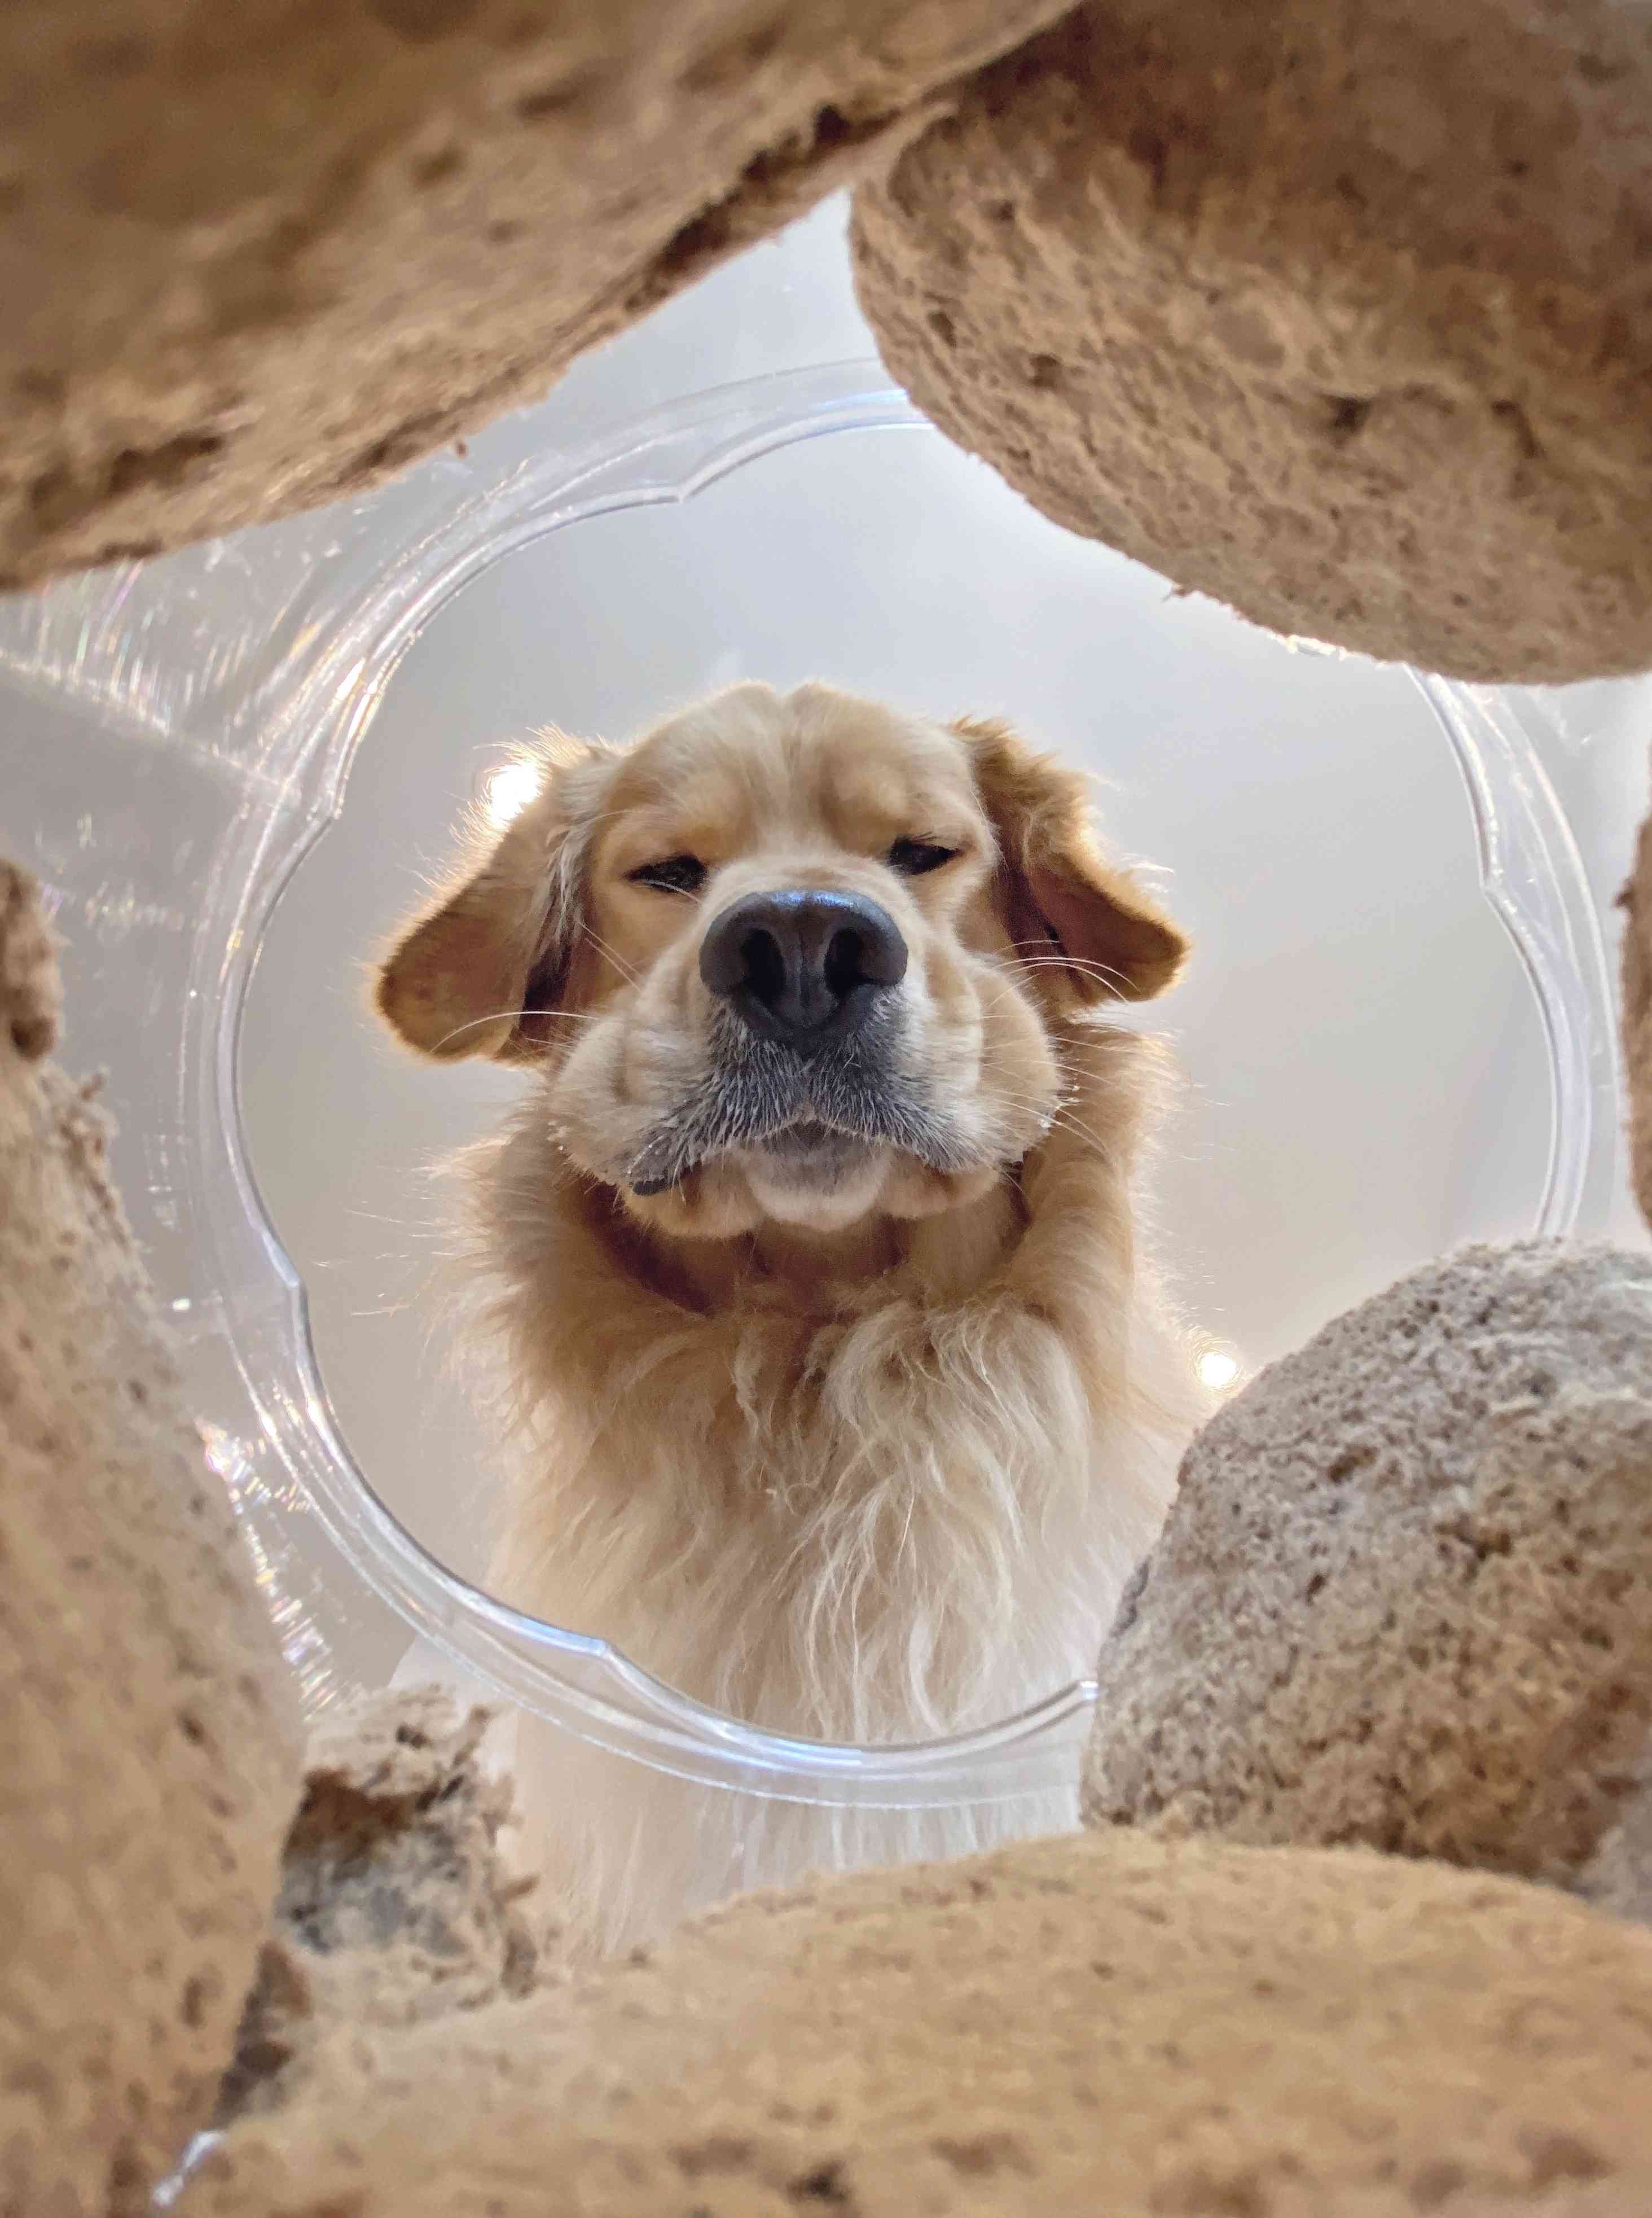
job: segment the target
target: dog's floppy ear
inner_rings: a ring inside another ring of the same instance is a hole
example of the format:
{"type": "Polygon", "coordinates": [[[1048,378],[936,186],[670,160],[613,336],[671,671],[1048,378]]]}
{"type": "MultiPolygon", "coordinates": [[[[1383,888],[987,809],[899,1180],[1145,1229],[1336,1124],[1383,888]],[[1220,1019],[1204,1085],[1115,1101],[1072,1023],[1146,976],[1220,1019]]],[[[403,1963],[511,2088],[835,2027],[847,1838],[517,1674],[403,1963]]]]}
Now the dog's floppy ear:
{"type": "Polygon", "coordinates": [[[543,1053],[579,935],[583,854],[581,828],[591,808],[588,790],[610,759],[604,749],[554,735],[522,760],[519,774],[537,777],[537,789],[505,828],[478,841],[479,851],[435,906],[405,929],[380,966],[374,996],[380,1014],[405,1043],[427,1056],[448,1061],[483,1055],[502,1061],[530,1060],[543,1053]]]}
{"type": "Polygon", "coordinates": [[[1034,753],[1002,723],[963,719],[953,726],[970,750],[977,789],[997,836],[1007,882],[1008,912],[1018,952],[1032,957],[1040,948],[1066,963],[1061,975],[1073,994],[1085,1003],[1151,999],[1172,985],[1187,954],[1187,939],[1126,873],[1108,863],[1094,840],[1084,781],[1065,765],[1034,753]]]}

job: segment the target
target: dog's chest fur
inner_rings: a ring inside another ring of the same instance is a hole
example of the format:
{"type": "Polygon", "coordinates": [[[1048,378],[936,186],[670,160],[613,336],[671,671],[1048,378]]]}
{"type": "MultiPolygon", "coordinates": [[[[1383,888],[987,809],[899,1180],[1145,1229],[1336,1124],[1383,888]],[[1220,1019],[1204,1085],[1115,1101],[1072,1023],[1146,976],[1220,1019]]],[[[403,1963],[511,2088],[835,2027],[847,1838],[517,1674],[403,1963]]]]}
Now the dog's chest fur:
{"type": "MultiPolygon", "coordinates": [[[[613,1310],[586,1335],[562,1302],[552,1340],[538,1341],[536,1400],[512,1447],[510,1497],[494,1561],[504,1597],[553,1622],[602,1635],[682,1691],[775,1730],[811,1738],[896,1740],[960,1730],[1035,1699],[1088,1665],[1086,1639],[1117,1561],[1122,1580],[1150,1531],[1158,1495],[1129,1484],[1132,1426],[1128,1408],[1100,1408],[1062,1339],[1002,1291],[945,1292],[920,1241],[869,1282],[821,1280],[806,1305],[789,1280],[752,1270],[723,1305],[701,1314],[652,1295],[632,1331],[616,1330],[613,1310]]],[[[610,1303],[605,1276],[627,1264],[587,1224],[552,1243],[580,1249],[566,1278],[597,1310],[610,1303]]],[[[532,1291],[517,1287],[515,1345],[535,1335],[532,1291]]],[[[1013,1202],[996,1207],[998,1239],[1015,1238],[1013,1202]]]]}
{"type": "MultiPolygon", "coordinates": [[[[1004,1719],[1089,1671],[1113,1602],[1161,1519],[1174,1459],[1147,1386],[1172,1361],[1149,1300],[1110,1324],[1124,1360],[1106,1372],[983,1262],[1015,1248],[1023,1217],[1012,1186],[989,1201],[969,1239],[906,1239],[888,1269],[834,1283],[827,1273],[804,1302],[785,1273],[746,1274],[698,1310],[639,1284],[627,1242],[590,1196],[546,1207],[541,1144],[527,1124],[498,1146],[480,1181],[486,1330],[515,1409],[508,1505],[495,1547],[495,1590],[547,1622],[601,1636],[669,1686],[771,1731],[813,1740],[894,1744],[929,1739],[1004,1719]]],[[[602,1946],[616,1946],[735,1886],[829,1863],[961,1852],[979,1842],[1070,1822],[1067,1795],[984,1812],[849,1812],[761,1805],[663,1778],[529,1724],[516,1758],[539,1850],[568,1869],[571,1899],[602,1905],[602,1946]]]]}

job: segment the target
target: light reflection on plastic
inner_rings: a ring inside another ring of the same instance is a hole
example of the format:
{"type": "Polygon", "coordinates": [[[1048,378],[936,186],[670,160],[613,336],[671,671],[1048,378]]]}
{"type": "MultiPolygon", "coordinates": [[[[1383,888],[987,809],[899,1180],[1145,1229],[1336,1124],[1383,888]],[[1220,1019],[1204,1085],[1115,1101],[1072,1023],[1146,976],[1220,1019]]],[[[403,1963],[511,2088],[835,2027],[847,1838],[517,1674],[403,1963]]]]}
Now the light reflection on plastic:
{"type": "Polygon", "coordinates": [[[1214,1391],[1224,1391],[1233,1387],[1240,1376],[1241,1366],[1237,1358],[1230,1353],[1219,1349],[1210,1349],[1199,1356],[1197,1366],[1197,1374],[1202,1384],[1214,1391]]]}
{"type": "MultiPolygon", "coordinates": [[[[291,1485],[278,1492],[270,1489],[253,1466],[244,1444],[224,1428],[207,1421],[196,1420],[207,1465],[226,1486],[252,1564],[254,1582],[264,1603],[285,1660],[298,1681],[302,1710],[306,1716],[314,1715],[337,1698],[337,1690],[330,1650],[301,1599],[288,1591],[281,1571],[266,1548],[256,1512],[261,1508],[288,1518],[309,1507],[291,1485]]],[[[290,1564],[290,1548],[282,1552],[290,1564]]]]}

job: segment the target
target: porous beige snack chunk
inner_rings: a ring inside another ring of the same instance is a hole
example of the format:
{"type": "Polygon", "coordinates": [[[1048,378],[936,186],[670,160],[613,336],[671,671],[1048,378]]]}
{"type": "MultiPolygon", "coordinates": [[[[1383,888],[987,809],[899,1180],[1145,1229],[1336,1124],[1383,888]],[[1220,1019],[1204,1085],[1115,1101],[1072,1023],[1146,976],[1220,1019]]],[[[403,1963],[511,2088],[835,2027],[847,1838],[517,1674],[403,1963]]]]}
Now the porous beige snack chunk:
{"type": "Polygon", "coordinates": [[[490,1775],[479,1759],[490,1713],[461,1710],[449,1694],[430,1687],[362,1694],[325,1715],[309,1746],[302,1802],[287,1837],[274,1924],[218,2109],[220,2120],[294,2100],[331,2038],[427,2020],[532,1990],[541,1944],[523,1907],[534,1881],[507,1871],[498,1844],[511,1805],[510,1781],[490,1775]]]}
{"type": "MultiPolygon", "coordinates": [[[[1151,1825],[1258,1843],[1353,1843],[1575,1885],[1635,1806],[1652,1721],[1652,1255],[1530,1242],[1470,1249],[1422,1270],[1331,1323],[1302,1349],[1268,1368],[1211,1422],[1189,1453],[1169,1520],[1104,1644],[1084,1787],[1091,1825],[1151,1825]]],[[[1618,1851],[1614,1905],[1652,1918],[1652,1899],[1635,1900],[1618,1851]]]]}
{"type": "Polygon", "coordinates": [[[981,74],[959,107],[857,195],[859,294],[892,370],[951,437],[989,462],[1045,513],[1277,629],[1477,679],[1563,679],[1652,665],[1652,34],[1644,10],[1587,0],[1098,0],[981,74]]]}
{"type": "Polygon", "coordinates": [[[106,1166],[107,1126],[91,1096],[49,1063],[59,994],[53,951],[28,875],[0,863],[0,2211],[135,2213],[209,2112],[268,1924],[279,1848],[297,1789],[299,1740],[292,1690],[223,1489],[209,1471],[106,1166]]]}
{"type": "Polygon", "coordinates": [[[179,544],[359,491],[462,431],[543,393],[579,350],[620,329],[741,244],[770,232],[897,142],[934,87],[1000,53],[1060,11],[1048,0],[10,0],[0,27],[0,587],[179,544]]]}
{"type": "Polygon", "coordinates": [[[862,1874],[778,1898],[750,1898],[680,1930],[656,1950],[531,1998],[363,2042],[288,2110],[233,2127],[184,2194],[185,2218],[789,2218],[820,2209],[879,2218],[1049,2212],[1052,2218],[1414,2218],[1430,2210],[1624,2218],[1652,2206],[1652,1936],[1532,1886],[1357,1852],[1268,1850],[1119,1834],[1030,1843],[946,1868],[862,1874]]]}

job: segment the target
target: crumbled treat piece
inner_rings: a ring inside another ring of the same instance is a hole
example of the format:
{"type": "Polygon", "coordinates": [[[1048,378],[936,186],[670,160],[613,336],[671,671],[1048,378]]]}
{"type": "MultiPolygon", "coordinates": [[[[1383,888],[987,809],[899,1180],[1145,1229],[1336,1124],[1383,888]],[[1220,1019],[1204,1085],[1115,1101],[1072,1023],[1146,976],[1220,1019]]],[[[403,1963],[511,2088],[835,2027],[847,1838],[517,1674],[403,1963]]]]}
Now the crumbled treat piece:
{"type": "Polygon", "coordinates": [[[1639,1796],[1652,1707],[1652,1255],[1531,1242],[1469,1250],[1419,1272],[1340,1318],[1264,1373],[1213,1420],[1190,1451],[1166,1530],[1104,1645],[1084,1792],[1087,1822],[1219,1832],[1248,1843],[1352,1843],[1575,1884],[1639,1796]]]}
{"type": "Polygon", "coordinates": [[[61,1013],[61,982],[57,959],[57,942],[40,910],[39,885],[29,873],[0,859],[0,1025],[18,1056],[34,1062],[50,1053],[56,1044],[61,1013]]]}
{"type": "Polygon", "coordinates": [[[517,0],[238,0],[227,10],[189,0],[13,0],[0,11],[0,588],[161,549],[358,493],[470,430],[543,393],[575,356],[892,152],[932,113],[935,91],[1058,15],[1061,0],[607,0],[601,5],[517,0]]]}
{"type": "Polygon", "coordinates": [[[1357,1851],[1269,1850],[1123,1832],[1035,1843],[946,1867],[857,1874],[780,1897],[746,1898],[638,1955],[529,1998],[366,2039],[287,2110],[235,2125],[185,2190],[184,2218],[356,2217],[622,2218],[789,2218],[820,2209],[875,2218],[1004,2218],[1034,2210],[1059,2218],[1404,2218],[1472,2208],[1479,2218],[1629,2218],[1652,2207],[1652,1936],[1543,1887],[1357,1851]]]}
{"type": "Polygon", "coordinates": [[[299,1738],[292,1688],[222,1487],[209,1471],[107,1167],[107,1128],[89,1093],[46,1061],[59,1001],[47,936],[26,874],[0,864],[0,2210],[137,2213],[209,2111],[269,1920],[279,1845],[297,1790],[299,1738]]]}
{"type": "Polygon", "coordinates": [[[1561,680],[1652,665],[1652,31],[1643,11],[1592,0],[1101,0],[981,73],[949,115],[856,198],[858,290],[890,368],[938,424],[1049,516],[1276,629],[1476,679],[1561,680]]]}
{"type": "Polygon", "coordinates": [[[498,1834],[510,1816],[510,1785],[484,1773],[478,1756],[490,1714],[481,1708],[465,1713],[440,1688],[375,1693],[326,1713],[310,1744],[303,1800],[287,1838],[274,1925],[220,2102],[218,2122],[289,2101],[332,2039],[351,2040],[364,2028],[406,2024],[529,1992],[536,1982],[541,1942],[521,1906],[534,1881],[510,1874],[498,1854],[498,1834]]]}

